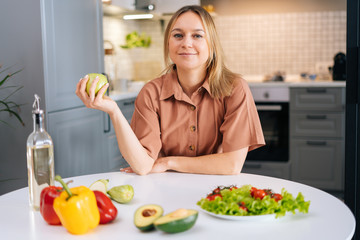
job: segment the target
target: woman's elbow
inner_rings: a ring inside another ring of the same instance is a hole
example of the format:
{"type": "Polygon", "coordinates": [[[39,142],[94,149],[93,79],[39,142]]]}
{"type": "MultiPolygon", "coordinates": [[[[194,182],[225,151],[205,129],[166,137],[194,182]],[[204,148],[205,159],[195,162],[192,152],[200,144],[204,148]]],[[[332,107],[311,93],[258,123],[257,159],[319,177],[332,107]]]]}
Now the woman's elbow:
{"type": "Polygon", "coordinates": [[[247,155],[247,149],[242,149],[242,151],[239,151],[234,154],[230,157],[230,162],[229,175],[235,175],[240,174],[240,173],[242,170],[245,160],[245,159],[247,155]]]}
{"type": "Polygon", "coordinates": [[[150,171],[139,171],[135,172],[135,173],[141,176],[144,176],[150,173],[150,171]]]}
{"type": "Polygon", "coordinates": [[[229,168],[228,175],[236,175],[240,174],[240,173],[242,169],[242,164],[241,166],[237,166],[240,164],[234,164],[234,165],[230,170],[229,168]]]}
{"type": "Polygon", "coordinates": [[[147,167],[142,167],[134,169],[133,169],[135,173],[141,176],[142,176],[146,175],[150,173],[152,169],[152,167],[146,166],[147,167]]]}

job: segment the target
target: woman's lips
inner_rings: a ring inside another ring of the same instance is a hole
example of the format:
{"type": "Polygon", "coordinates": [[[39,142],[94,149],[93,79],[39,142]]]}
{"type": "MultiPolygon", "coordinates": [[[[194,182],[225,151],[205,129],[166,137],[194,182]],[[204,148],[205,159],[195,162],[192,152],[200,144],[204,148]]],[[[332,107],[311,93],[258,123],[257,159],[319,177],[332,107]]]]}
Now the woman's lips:
{"type": "Polygon", "coordinates": [[[185,55],[183,56],[192,55],[196,55],[196,53],[179,53],[179,55],[185,55]]]}

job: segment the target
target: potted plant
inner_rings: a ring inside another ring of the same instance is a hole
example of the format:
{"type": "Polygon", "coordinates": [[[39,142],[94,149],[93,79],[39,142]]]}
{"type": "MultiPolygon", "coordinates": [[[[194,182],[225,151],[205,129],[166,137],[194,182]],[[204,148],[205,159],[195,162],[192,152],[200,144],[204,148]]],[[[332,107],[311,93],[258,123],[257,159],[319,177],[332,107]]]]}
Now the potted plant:
{"type": "MultiPolygon", "coordinates": [[[[21,89],[23,88],[23,86],[7,85],[7,84],[15,74],[19,73],[22,69],[16,71],[12,73],[8,73],[6,74],[5,72],[12,68],[8,67],[0,71],[0,113],[5,112],[6,112],[11,116],[15,116],[15,117],[23,126],[25,125],[22,119],[19,114],[20,110],[20,106],[24,104],[18,104],[11,100],[11,96],[13,95],[21,89]]],[[[12,126],[4,120],[2,120],[0,115],[0,123],[7,124],[5,125],[12,126]]],[[[2,65],[0,65],[0,70],[2,67],[2,65]]]]}

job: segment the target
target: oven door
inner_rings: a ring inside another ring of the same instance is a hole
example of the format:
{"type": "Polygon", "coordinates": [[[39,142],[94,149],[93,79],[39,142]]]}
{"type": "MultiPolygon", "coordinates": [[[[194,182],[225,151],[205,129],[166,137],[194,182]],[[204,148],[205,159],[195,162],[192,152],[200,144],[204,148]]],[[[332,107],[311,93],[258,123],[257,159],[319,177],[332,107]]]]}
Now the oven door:
{"type": "Polygon", "coordinates": [[[289,102],[256,102],[256,105],[261,123],[264,135],[266,145],[264,146],[249,152],[246,159],[248,161],[266,161],[287,162],[289,159],[289,102]]]}

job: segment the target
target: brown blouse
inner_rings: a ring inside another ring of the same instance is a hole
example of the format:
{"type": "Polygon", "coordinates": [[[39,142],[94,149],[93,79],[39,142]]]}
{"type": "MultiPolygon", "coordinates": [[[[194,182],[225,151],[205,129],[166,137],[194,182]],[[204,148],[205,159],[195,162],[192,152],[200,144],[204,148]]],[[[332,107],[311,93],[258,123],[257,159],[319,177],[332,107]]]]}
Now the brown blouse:
{"type": "Polygon", "coordinates": [[[150,156],[155,159],[161,156],[187,156],[191,157],[216,153],[222,147],[223,152],[228,152],[238,150],[245,147],[249,147],[249,151],[264,145],[265,143],[261,126],[258,115],[251,92],[245,80],[239,78],[238,82],[235,86],[231,95],[220,99],[215,99],[211,97],[207,79],[203,84],[190,98],[185,94],[177,79],[176,72],[172,71],[171,73],[166,74],[147,83],[140,92],[135,102],[135,110],[132,118],[131,126],[141,143],[147,150],[150,156]]]}

